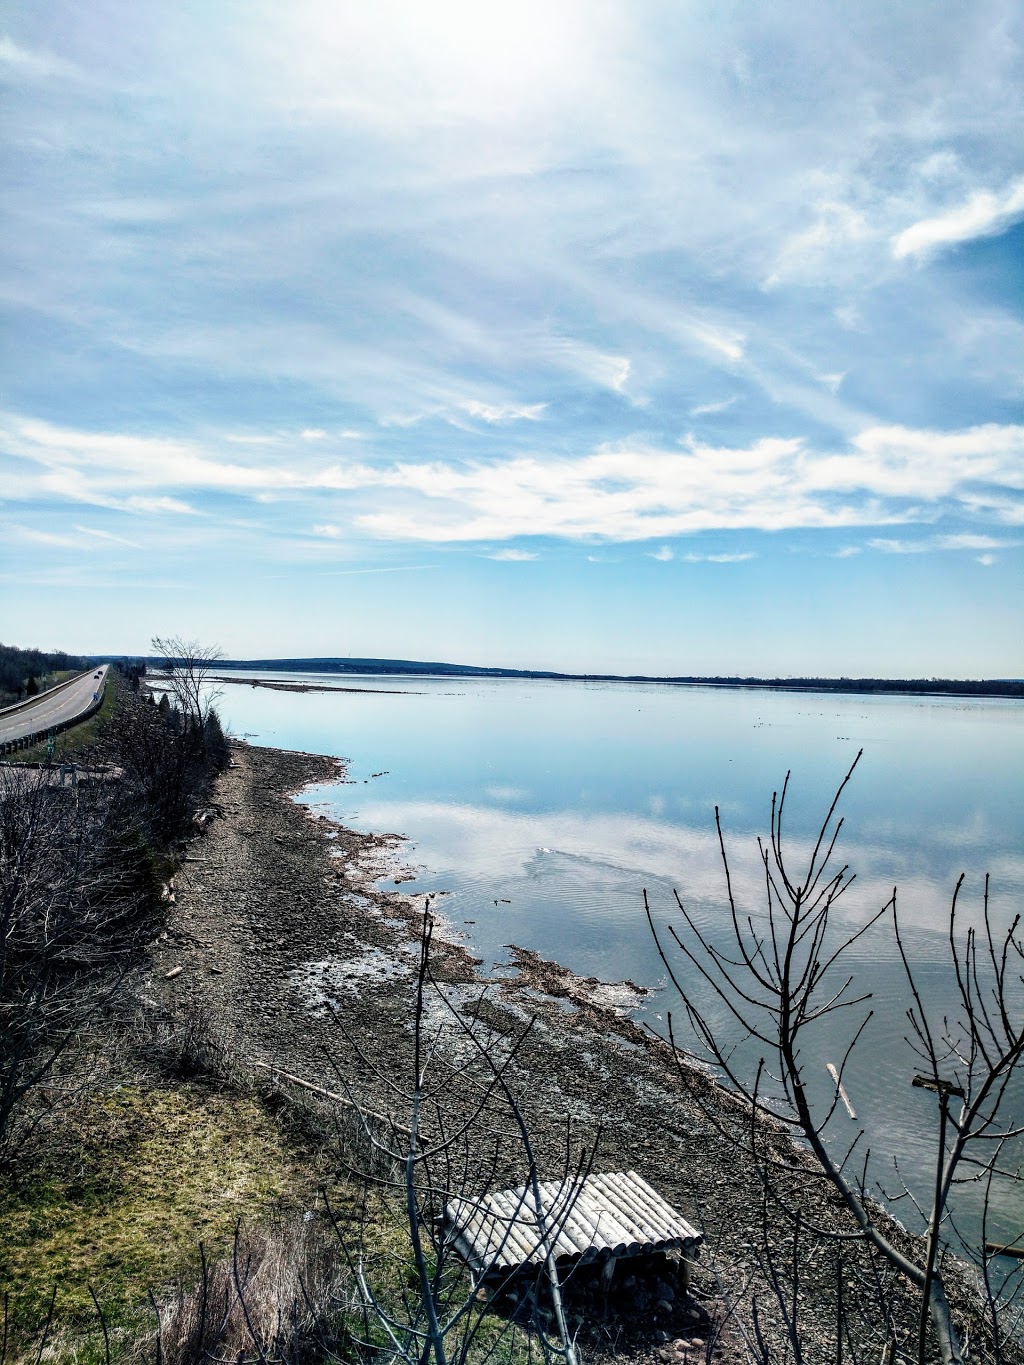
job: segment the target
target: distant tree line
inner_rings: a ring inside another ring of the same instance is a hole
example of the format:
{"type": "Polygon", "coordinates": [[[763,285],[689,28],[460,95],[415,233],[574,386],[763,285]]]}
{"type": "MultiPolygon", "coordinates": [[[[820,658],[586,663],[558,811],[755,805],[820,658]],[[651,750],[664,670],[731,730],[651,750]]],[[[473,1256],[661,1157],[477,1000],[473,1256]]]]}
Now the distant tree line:
{"type": "MultiPolygon", "coordinates": [[[[467,677],[609,682],[661,683],[676,685],[828,692],[853,694],[880,693],[923,695],[990,696],[1024,697],[1024,679],[976,679],[845,677],[773,677],[710,675],[619,675],[607,673],[574,674],[547,670],[528,670],[394,659],[320,657],[237,660],[216,659],[218,669],[366,675],[371,674],[424,676],[429,675],[467,677]]],[[[163,662],[163,656],[156,656],[151,662],[163,662]]]]}
{"type": "Polygon", "coordinates": [[[23,649],[13,646],[0,644],[0,706],[14,703],[19,700],[32,696],[42,690],[42,682],[48,676],[61,671],[84,671],[90,663],[82,657],[71,655],[62,650],[44,651],[36,649],[23,649]]]}
{"type": "Polygon", "coordinates": [[[728,687],[753,687],[784,690],[800,690],[858,694],[865,693],[899,693],[919,695],[998,696],[1024,696],[1024,679],[963,680],[934,678],[926,679],[856,678],[843,677],[837,678],[803,677],[769,679],[749,677],[670,678],[665,681],[728,687]]]}

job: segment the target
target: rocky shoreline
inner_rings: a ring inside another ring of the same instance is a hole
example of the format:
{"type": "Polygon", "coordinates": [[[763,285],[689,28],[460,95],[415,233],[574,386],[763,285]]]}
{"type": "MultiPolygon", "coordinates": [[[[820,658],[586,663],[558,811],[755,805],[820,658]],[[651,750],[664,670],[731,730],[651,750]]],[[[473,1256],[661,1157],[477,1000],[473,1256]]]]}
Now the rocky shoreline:
{"type": "MultiPolygon", "coordinates": [[[[305,785],[342,778],[338,760],[235,743],[202,838],[195,840],[177,877],[165,932],[154,946],[144,991],[172,1014],[214,1035],[250,1066],[284,1072],[336,1091],[341,1084],[366,1107],[402,1119],[384,1075],[400,1075],[409,1052],[413,995],[424,899],[380,890],[376,880],[393,869],[401,839],[347,830],[292,799],[305,785]]],[[[597,1140],[596,1170],[637,1170],[705,1235],[705,1248],[694,1281],[694,1296],[650,1296],[640,1285],[611,1330],[590,1340],[588,1354],[663,1360],[705,1359],[708,1328],[725,1320],[711,1360],[744,1361],[752,1295],[769,1294],[761,1276],[766,1236],[761,1188],[750,1163],[720,1135],[748,1123],[734,1099],[700,1071],[677,1068],[667,1045],[638,1027],[621,1004],[630,987],[585,980],[521,947],[512,952],[513,973],[485,980],[478,962],[456,941],[436,939],[432,967],[456,1011],[498,1046],[535,1021],[507,1073],[527,1119],[544,1177],[559,1175],[568,1139],[573,1152],[597,1140]]],[[[834,1341],[833,1269],[820,1265],[807,1269],[801,1309],[809,1340],[834,1341]]],[[[456,1068],[465,1039],[458,1027],[438,1024],[441,1062],[456,1068]]],[[[834,1224],[840,1214],[824,1196],[814,1215],[834,1224]]]]}

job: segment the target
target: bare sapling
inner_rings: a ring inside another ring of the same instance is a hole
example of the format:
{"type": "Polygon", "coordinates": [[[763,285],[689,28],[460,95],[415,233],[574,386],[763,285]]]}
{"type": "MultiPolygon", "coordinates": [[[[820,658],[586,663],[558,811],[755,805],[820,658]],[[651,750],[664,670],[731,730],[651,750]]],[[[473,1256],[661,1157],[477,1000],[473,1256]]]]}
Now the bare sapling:
{"type": "MultiPolygon", "coordinates": [[[[925,998],[897,912],[897,891],[859,926],[842,921],[835,908],[854,877],[836,858],[840,799],[860,759],[859,752],[831,802],[803,869],[794,870],[783,823],[790,775],[772,801],[769,841],[758,841],[765,900],[758,912],[738,906],[718,808],[715,814],[728,914],[721,938],[701,926],[676,892],[677,921],[658,927],[645,892],[645,909],[662,961],[681,1000],[695,1050],[686,1051],[669,1016],[670,1039],[682,1080],[692,1077],[692,1058],[712,1064],[747,1108],[750,1121],[722,1134],[745,1145],[760,1170],[766,1218],[788,1220],[788,1261],[764,1239],[765,1278],[783,1318],[792,1360],[803,1360],[798,1289],[816,1252],[829,1242],[874,1288],[859,1299],[874,1306],[877,1341],[900,1358],[960,1365],[969,1360],[1016,1361],[1022,1359],[1015,1305],[1020,1276],[999,1274],[993,1262],[1014,1250],[987,1242],[973,1246],[957,1234],[954,1190],[969,1184],[979,1192],[982,1228],[992,1219],[997,1195],[1022,1185],[1013,1147],[1024,1132],[1020,1113],[1012,1113],[1012,1088],[1024,1057],[1024,955],[1019,916],[997,931],[989,903],[987,877],[979,924],[961,927],[962,876],[953,893],[948,923],[946,967],[952,984],[940,1011],[925,998]],[[842,1081],[872,1016],[872,990],[852,967],[852,948],[871,931],[887,931],[906,980],[907,1083],[935,1094],[936,1117],[930,1189],[925,1201],[906,1184],[899,1192],[918,1206],[923,1232],[919,1238],[901,1237],[869,1177],[870,1150],[862,1130],[849,1145],[833,1137],[835,1114],[852,1109],[842,1081]],[[891,1318],[894,1279],[919,1297],[919,1319],[913,1332],[891,1318]],[[816,1069],[826,1031],[840,1057],[832,1092],[823,1096],[816,1069]],[[964,1306],[963,1277],[954,1272],[953,1252],[977,1262],[980,1290],[974,1306],[964,1306]],[[815,1216],[825,1192],[846,1217],[841,1223],[815,1216]],[[960,1286],[957,1310],[950,1307],[950,1274],[960,1286]],[[724,1010],[731,1027],[722,1030],[715,1020],[724,1010]],[[778,1142],[787,1132],[802,1151],[778,1142]]],[[[840,1277],[833,1360],[859,1359],[854,1347],[840,1277]]]]}
{"type": "MultiPolygon", "coordinates": [[[[383,1346],[391,1358],[412,1365],[462,1365],[538,1347],[544,1357],[578,1365],[578,1354],[565,1312],[553,1248],[562,1222],[568,1217],[592,1161],[593,1149],[587,1146],[573,1159],[568,1141],[559,1173],[563,1193],[554,1210],[541,1199],[538,1156],[509,1075],[534,1022],[528,1020],[511,1040],[485,1036],[479,1025],[470,1025],[431,972],[431,947],[434,925],[428,909],[423,919],[413,1005],[411,1073],[405,1082],[377,1073],[397,1114],[392,1121],[361,1104],[338,1067],[335,1072],[347,1106],[362,1115],[362,1133],[369,1155],[353,1170],[401,1220],[399,1275],[389,1274],[380,1251],[380,1226],[367,1204],[356,1235],[337,1217],[334,1221],[353,1279],[363,1330],[357,1344],[369,1351],[383,1346]],[[512,1221],[489,1251],[489,1263],[471,1270],[457,1252],[452,1209],[466,1211],[512,1168],[527,1176],[512,1221]],[[524,1270],[533,1283],[516,1317],[527,1316],[531,1337],[523,1339],[518,1324],[491,1311],[493,1300],[524,1274],[519,1268],[503,1269],[513,1221],[520,1236],[529,1227],[533,1240],[524,1270]]],[[[353,1037],[346,1040],[364,1067],[372,1066],[353,1037]]]]}

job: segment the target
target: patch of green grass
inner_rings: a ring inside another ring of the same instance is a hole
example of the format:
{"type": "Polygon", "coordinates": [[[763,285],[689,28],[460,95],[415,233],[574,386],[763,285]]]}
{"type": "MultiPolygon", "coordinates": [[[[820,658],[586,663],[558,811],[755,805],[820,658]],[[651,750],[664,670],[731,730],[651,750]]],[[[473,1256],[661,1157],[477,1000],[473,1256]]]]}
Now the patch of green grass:
{"type": "Polygon", "coordinates": [[[316,1182],[312,1159],[292,1145],[257,1102],[195,1084],[171,1087],[125,1087],[91,1097],[69,1120],[62,1150],[0,1194],[0,1289],[8,1291],[15,1351],[27,1349],[45,1318],[55,1282],[58,1287],[54,1325],[69,1360],[97,1347],[99,1327],[88,1288],[93,1286],[113,1331],[142,1323],[147,1292],[185,1272],[191,1277],[200,1241],[217,1257],[228,1249],[237,1220],[255,1221],[275,1209],[311,1199],[316,1182]]]}

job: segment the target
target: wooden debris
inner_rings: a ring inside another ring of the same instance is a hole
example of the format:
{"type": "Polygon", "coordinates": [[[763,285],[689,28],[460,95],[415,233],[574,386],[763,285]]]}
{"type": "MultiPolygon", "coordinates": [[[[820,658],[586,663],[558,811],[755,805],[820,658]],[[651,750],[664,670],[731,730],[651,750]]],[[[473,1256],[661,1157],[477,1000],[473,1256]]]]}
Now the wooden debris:
{"type": "Polygon", "coordinates": [[[354,1110],[362,1116],[373,1119],[391,1128],[405,1136],[411,1138],[412,1134],[411,1130],[384,1114],[362,1107],[344,1095],[328,1090],[269,1063],[255,1061],[251,1064],[258,1069],[267,1071],[289,1082],[340,1105],[354,1110]]]}
{"type": "Polygon", "coordinates": [[[837,1069],[833,1063],[830,1062],[826,1064],[828,1070],[835,1082],[839,1095],[845,1106],[851,1120],[855,1120],[857,1116],[843,1084],[842,1083],[837,1069]]]}

